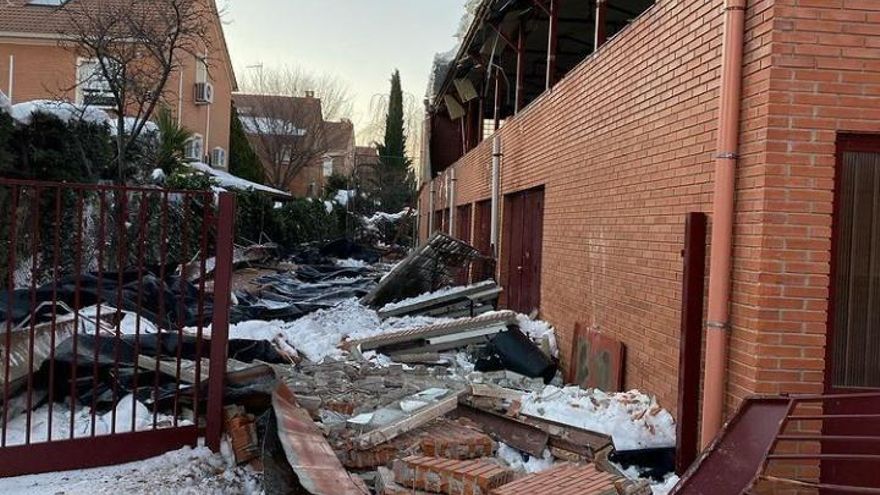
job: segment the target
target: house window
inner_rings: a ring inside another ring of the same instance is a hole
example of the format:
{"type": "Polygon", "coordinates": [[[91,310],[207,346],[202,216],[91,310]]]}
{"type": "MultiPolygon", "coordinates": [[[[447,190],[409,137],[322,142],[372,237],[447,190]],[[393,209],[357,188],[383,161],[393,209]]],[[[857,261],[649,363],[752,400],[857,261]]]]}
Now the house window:
{"type": "Polygon", "coordinates": [[[115,99],[112,91],[110,82],[105,78],[98,60],[94,59],[79,59],[77,69],[77,90],[76,101],[78,105],[111,108],[115,107],[115,99]]]}
{"type": "Polygon", "coordinates": [[[204,138],[200,135],[196,134],[187,141],[185,148],[185,159],[189,161],[202,161],[204,157],[204,138]]]}
{"type": "Polygon", "coordinates": [[[309,184],[308,189],[308,193],[307,193],[309,197],[315,197],[316,195],[316,184],[314,181],[309,184]]]}
{"type": "Polygon", "coordinates": [[[880,139],[867,146],[859,141],[841,144],[854,148],[840,150],[835,237],[834,277],[832,284],[833,311],[832,318],[832,386],[842,389],[880,388],[880,139]]]}
{"type": "Polygon", "coordinates": [[[196,83],[208,83],[208,65],[206,57],[197,57],[196,62],[196,83]]]}
{"type": "Polygon", "coordinates": [[[225,169],[227,166],[227,154],[225,149],[220,147],[212,149],[212,161],[211,165],[216,168],[221,168],[225,169]]]}
{"type": "Polygon", "coordinates": [[[323,163],[323,175],[325,178],[330,177],[333,173],[333,158],[329,157],[325,157],[323,163]]]}
{"type": "Polygon", "coordinates": [[[283,164],[287,164],[291,163],[292,159],[292,147],[288,145],[284,145],[281,149],[280,154],[280,162],[283,164]]]}

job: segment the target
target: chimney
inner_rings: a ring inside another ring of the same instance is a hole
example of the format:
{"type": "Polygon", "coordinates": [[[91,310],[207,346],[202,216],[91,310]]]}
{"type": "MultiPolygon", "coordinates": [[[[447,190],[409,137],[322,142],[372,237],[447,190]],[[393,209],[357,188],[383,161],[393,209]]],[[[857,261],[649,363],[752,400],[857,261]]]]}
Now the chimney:
{"type": "Polygon", "coordinates": [[[315,96],[315,92],[311,90],[306,90],[305,93],[305,97],[308,98],[314,98],[315,96]]]}

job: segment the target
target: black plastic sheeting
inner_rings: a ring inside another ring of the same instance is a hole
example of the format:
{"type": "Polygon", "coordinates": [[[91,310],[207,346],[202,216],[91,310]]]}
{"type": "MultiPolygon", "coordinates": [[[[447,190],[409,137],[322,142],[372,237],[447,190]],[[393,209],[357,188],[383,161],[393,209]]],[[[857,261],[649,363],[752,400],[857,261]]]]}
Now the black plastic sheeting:
{"type": "MultiPolygon", "coordinates": [[[[204,296],[202,316],[199,315],[199,291],[196,286],[176,276],[170,276],[163,280],[151,273],[144,273],[140,279],[137,272],[124,272],[121,276],[117,273],[104,273],[100,279],[96,274],[84,274],[80,276],[64,276],[55,283],[49,283],[38,288],[33,292],[29,289],[20,289],[13,291],[11,298],[8,291],[0,291],[0,322],[10,319],[15,325],[26,319],[34,308],[44,302],[61,301],[76,311],[100,303],[124,310],[135,312],[162,328],[176,328],[179,321],[185,326],[207,325],[211,322],[213,303],[210,295],[204,296]],[[164,307],[160,315],[160,307],[163,303],[164,307]],[[32,306],[32,297],[36,304],[32,306]]],[[[36,313],[36,323],[51,321],[53,308],[47,304],[36,313]]]]}
{"type": "Polygon", "coordinates": [[[557,373],[557,364],[543,353],[517,326],[510,326],[507,331],[498,333],[492,338],[475,364],[475,371],[490,371],[509,370],[533,378],[542,378],[546,385],[550,383],[557,373]]]}
{"type": "MultiPolygon", "coordinates": [[[[160,372],[158,377],[155,371],[136,367],[135,360],[138,355],[174,362],[179,351],[182,359],[194,361],[198,353],[198,340],[192,336],[181,336],[172,333],[161,334],[111,336],[78,335],[59,344],[55,349],[54,362],[46,360],[34,376],[34,389],[47,390],[53,385],[55,400],[69,396],[71,391],[71,381],[75,379],[75,395],[81,404],[91,404],[94,398],[96,403],[106,409],[112,408],[114,403],[114,384],[116,384],[115,399],[133,393],[141,402],[148,403],[155,399],[161,402],[171,399],[178,393],[187,401],[191,396],[191,386],[182,384],[179,393],[176,389],[176,378],[160,372]],[[154,386],[158,379],[160,392],[158,397],[153,397],[154,386]],[[135,372],[137,368],[137,390],[135,390],[135,372]],[[94,381],[96,364],[98,380],[94,381]]],[[[274,364],[289,363],[269,341],[229,340],[228,351],[229,358],[248,363],[259,361],[274,364]]],[[[201,356],[206,359],[210,353],[210,341],[202,340],[201,345],[201,356]]]]}
{"type": "Polygon", "coordinates": [[[366,268],[344,268],[328,265],[302,266],[293,273],[267,275],[253,281],[262,288],[256,295],[239,291],[235,293],[239,303],[231,309],[231,321],[235,323],[251,320],[273,320],[292,321],[317,310],[329,308],[344,300],[361,297],[368,293],[376,284],[374,272],[366,268]]]}
{"type": "Polygon", "coordinates": [[[676,451],[674,447],[668,448],[656,448],[621,451],[615,451],[609,454],[609,460],[619,464],[626,470],[631,466],[636,466],[643,477],[649,477],[657,482],[662,482],[668,474],[674,472],[676,457],[676,451]]]}

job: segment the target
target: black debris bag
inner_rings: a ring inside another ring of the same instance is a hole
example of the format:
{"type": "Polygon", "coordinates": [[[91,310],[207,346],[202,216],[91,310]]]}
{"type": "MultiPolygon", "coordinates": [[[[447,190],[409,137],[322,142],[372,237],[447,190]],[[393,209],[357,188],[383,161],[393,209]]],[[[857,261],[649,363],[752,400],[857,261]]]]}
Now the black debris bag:
{"type": "Polygon", "coordinates": [[[546,385],[550,383],[555,376],[558,368],[557,363],[546,355],[517,326],[511,325],[504,331],[497,334],[492,338],[475,364],[475,370],[483,372],[490,371],[509,370],[531,378],[542,378],[546,385]]]}
{"type": "Polygon", "coordinates": [[[675,471],[676,455],[676,450],[673,446],[668,448],[653,448],[623,451],[616,450],[609,455],[609,460],[619,464],[625,469],[636,465],[643,477],[649,477],[657,482],[661,482],[665,480],[666,476],[675,471]]]}

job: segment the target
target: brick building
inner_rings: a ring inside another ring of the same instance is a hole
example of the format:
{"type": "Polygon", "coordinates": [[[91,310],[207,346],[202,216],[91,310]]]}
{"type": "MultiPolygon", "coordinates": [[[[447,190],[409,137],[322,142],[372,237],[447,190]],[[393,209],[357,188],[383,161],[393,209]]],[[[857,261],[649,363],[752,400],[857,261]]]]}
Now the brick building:
{"type": "MultiPolygon", "coordinates": [[[[869,0],[572,0],[564,2],[484,2],[445,78],[438,80],[429,108],[428,158],[420,192],[420,237],[442,228],[499,254],[497,276],[504,285],[507,305],[524,312],[534,309],[557,327],[563,367],[569,366],[576,322],[620,340],[626,345],[625,386],[656,393],[664,405],[675,411],[678,391],[684,221],[688,212],[708,212],[715,227],[716,167],[735,167],[735,176],[730,295],[723,307],[731,312],[728,324],[705,330],[722,336],[728,346],[721,363],[724,413],[727,418],[751,394],[817,393],[880,388],[880,210],[880,2],[869,0]],[[721,100],[737,105],[738,149],[718,149],[721,100]],[[725,43],[725,20],[744,11],[742,64],[722,64],[732,47],[725,43]],[[497,234],[493,236],[493,201],[497,209],[497,234]],[[493,144],[501,156],[495,174],[493,144]],[[742,71],[733,81],[721,78],[742,71]]],[[[801,476],[818,477],[816,463],[799,467],[801,476]]]]}
{"type": "MultiPolygon", "coordinates": [[[[97,0],[71,0],[67,2],[39,0],[11,0],[0,5],[0,87],[14,103],[44,99],[52,100],[61,99],[81,105],[95,106],[113,110],[100,81],[95,75],[95,63],[78,56],[71,46],[63,46],[63,37],[70,19],[63,9],[74,2],[89,2],[97,5],[97,0]]],[[[179,119],[180,123],[194,134],[194,139],[187,151],[193,160],[208,162],[219,168],[228,169],[226,157],[229,143],[232,92],[237,86],[225,40],[221,19],[214,6],[209,31],[211,39],[206,40],[206,51],[203,55],[181,54],[180,65],[182,69],[172,73],[167,85],[165,103],[179,119]]]]}
{"type": "Polygon", "coordinates": [[[262,161],[267,181],[275,187],[289,191],[296,197],[316,197],[322,194],[327,179],[334,173],[348,177],[354,173],[356,157],[354,126],[350,120],[324,121],[322,101],[309,91],[304,97],[237,93],[234,100],[244,129],[252,146],[262,161]]]}

